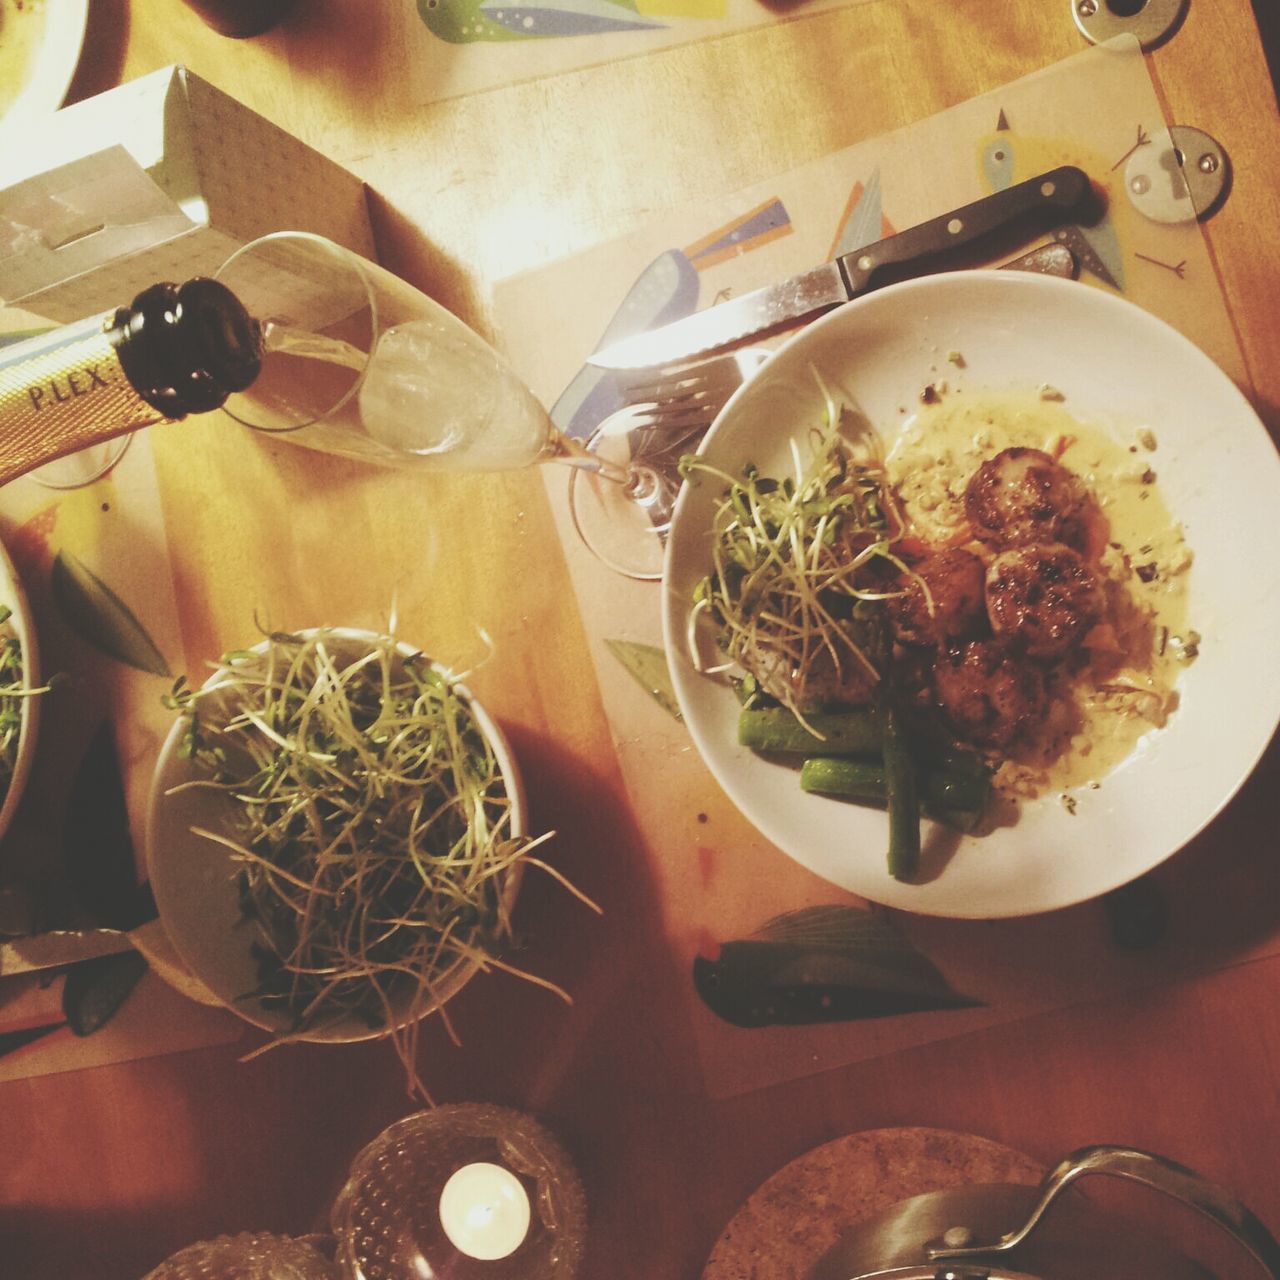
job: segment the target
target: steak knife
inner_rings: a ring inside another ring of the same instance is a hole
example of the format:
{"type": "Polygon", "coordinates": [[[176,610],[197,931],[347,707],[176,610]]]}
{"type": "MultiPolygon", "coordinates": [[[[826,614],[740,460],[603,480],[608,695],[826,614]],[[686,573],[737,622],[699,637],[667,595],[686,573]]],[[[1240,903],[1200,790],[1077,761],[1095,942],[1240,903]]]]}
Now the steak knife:
{"type": "Polygon", "coordinates": [[[1063,165],[785,280],[720,303],[674,322],[618,341],[588,357],[590,365],[613,370],[647,369],[684,362],[809,319],[887,282],[893,268],[918,267],[958,246],[1023,227],[1035,233],[1062,224],[1092,221],[1097,213],[1090,178],[1078,167],[1063,165]]]}

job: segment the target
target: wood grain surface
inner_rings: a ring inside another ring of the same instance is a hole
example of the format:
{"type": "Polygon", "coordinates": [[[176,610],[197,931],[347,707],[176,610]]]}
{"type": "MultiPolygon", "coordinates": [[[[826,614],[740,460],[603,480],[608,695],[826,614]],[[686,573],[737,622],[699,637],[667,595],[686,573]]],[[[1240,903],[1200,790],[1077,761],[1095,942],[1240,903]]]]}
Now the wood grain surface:
{"type": "MultiPolygon", "coordinates": [[[[191,668],[254,633],[254,609],[264,597],[287,625],[381,625],[396,608],[402,631],[440,657],[476,669],[469,682],[507,729],[526,772],[534,827],[557,829],[557,864],[606,910],[598,920],[547,880],[530,877],[519,908],[531,934],[530,966],[573,991],[572,1007],[504,981],[471,983],[456,1003],[457,1046],[434,1024],[423,1034],[423,1060],[438,1100],[478,1099],[531,1108],[551,1122],[578,1160],[591,1205],[586,1277],[694,1278],[739,1206],[773,1173],[811,1149],[858,1130],[921,1126],[979,1135],[1046,1164],[1086,1142],[1123,1142],[1159,1151],[1231,1186],[1274,1228],[1280,1228],[1280,960],[1234,965],[1146,993],[1065,1010],[712,1104],[701,1095],[689,1030],[675,1013],[661,907],[627,803],[540,478],[350,474],[342,463],[209,423],[154,432],[191,668]]],[[[403,26],[418,21],[408,0],[301,0],[283,27],[251,42],[219,38],[178,0],[93,0],[86,52],[72,92],[79,99],[167,63],[180,62],[358,173],[369,185],[383,262],[490,333],[489,292],[494,280],[624,233],[691,197],[720,195],[834,149],[910,122],[1081,50],[1066,0],[881,0],[718,39],[418,108],[406,99],[403,26]]],[[[242,1063],[235,1045],[0,1086],[0,1276],[36,1280],[136,1280],[174,1249],[221,1232],[319,1228],[351,1156],[410,1105],[387,1047],[288,1048],[242,1063]]],[[[1280,117],[1249,0],[1192,0],[1183,28],[1150,61],[1172,119],[1212,133],[1233,160],[1234,189],[1206,230],[1265,420],[1280,429],[1280,117]]],[[[1275,747],[1216,828],[1183,857],[1246,868],[1280,917],[1275,854],[1275,747]]]]}

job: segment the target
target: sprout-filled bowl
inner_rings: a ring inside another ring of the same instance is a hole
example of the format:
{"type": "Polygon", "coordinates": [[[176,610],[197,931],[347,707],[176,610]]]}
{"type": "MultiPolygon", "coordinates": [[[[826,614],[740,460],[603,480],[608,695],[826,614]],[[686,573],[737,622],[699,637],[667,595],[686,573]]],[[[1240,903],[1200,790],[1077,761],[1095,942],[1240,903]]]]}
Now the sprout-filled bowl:
{"type": "Polygon", "coordinates": [[[147,840],[151,882],[162,922],[180,958],[208,989],[239,1016],[285,1040],[345,1042],[391,1035],[403,1053],[419,1019],[438,1008],[501,952],[510,938],[510,917],[527,848],[525,805],[517,767],[503,733],[465,687],[415,649],[390,637],[347,629],[327,628],[269,637],[251,649],[229,654],[200,689],[175,691],[176,721],[163,747],[151,793],[147,840]]]}
{"type": "Polygon", "coordinates": [[[28,601],[14,565],[4,549],[0,546],[0,837],[9,829],[29,777],[36,746],[40,708],[40,666],[33,621],[28,601]]]}

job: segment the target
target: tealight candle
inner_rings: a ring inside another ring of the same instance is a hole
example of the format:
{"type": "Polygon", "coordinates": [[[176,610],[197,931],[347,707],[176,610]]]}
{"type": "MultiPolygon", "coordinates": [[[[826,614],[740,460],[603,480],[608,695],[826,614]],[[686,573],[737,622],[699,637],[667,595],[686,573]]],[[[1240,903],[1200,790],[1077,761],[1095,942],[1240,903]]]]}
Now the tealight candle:
{"type": "Polygon", "coordinates": [[[450,1242],[463,1254],[481,1261],[495,1261],[509,1256],[523,1243],[529,1231],[531,1212],[529,1198],[520,1180],[508,1169],[492,1163],[476,1162],[457,1169],[447,1180],[440,1195],[439,1212],[442,1227],[450,1242]]]}

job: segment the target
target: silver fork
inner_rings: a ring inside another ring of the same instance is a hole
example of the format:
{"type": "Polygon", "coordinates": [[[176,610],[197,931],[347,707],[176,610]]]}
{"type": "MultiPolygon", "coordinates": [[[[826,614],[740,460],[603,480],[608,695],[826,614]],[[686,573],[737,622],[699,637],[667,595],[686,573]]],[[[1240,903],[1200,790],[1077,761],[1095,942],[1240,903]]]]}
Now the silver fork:
{"type": "Polygon", "coordinates": [[[628,471],[628,500],[645,510],[658,535],[665,535],[682,480],[678,469],[682,457],[694,450],[728,399],[772,354],[766,349],[749,348],[678,366],[636,371],[635,379],[620,386],[626,404],[603,421],[596,431],[597,450],[628,471]]]}
{"type": "Polygon", "coordinates": [[[734,391],[761,367],[771,352],[761,348],[745,349],[710,357],[697,362],[664,368],[637,371],[638,380],[626,383],[621,387],[626,403],[626,422],[610,423],[610,432],[652,428],[688,433],[697,430],[706,430],[734,391]]]}

